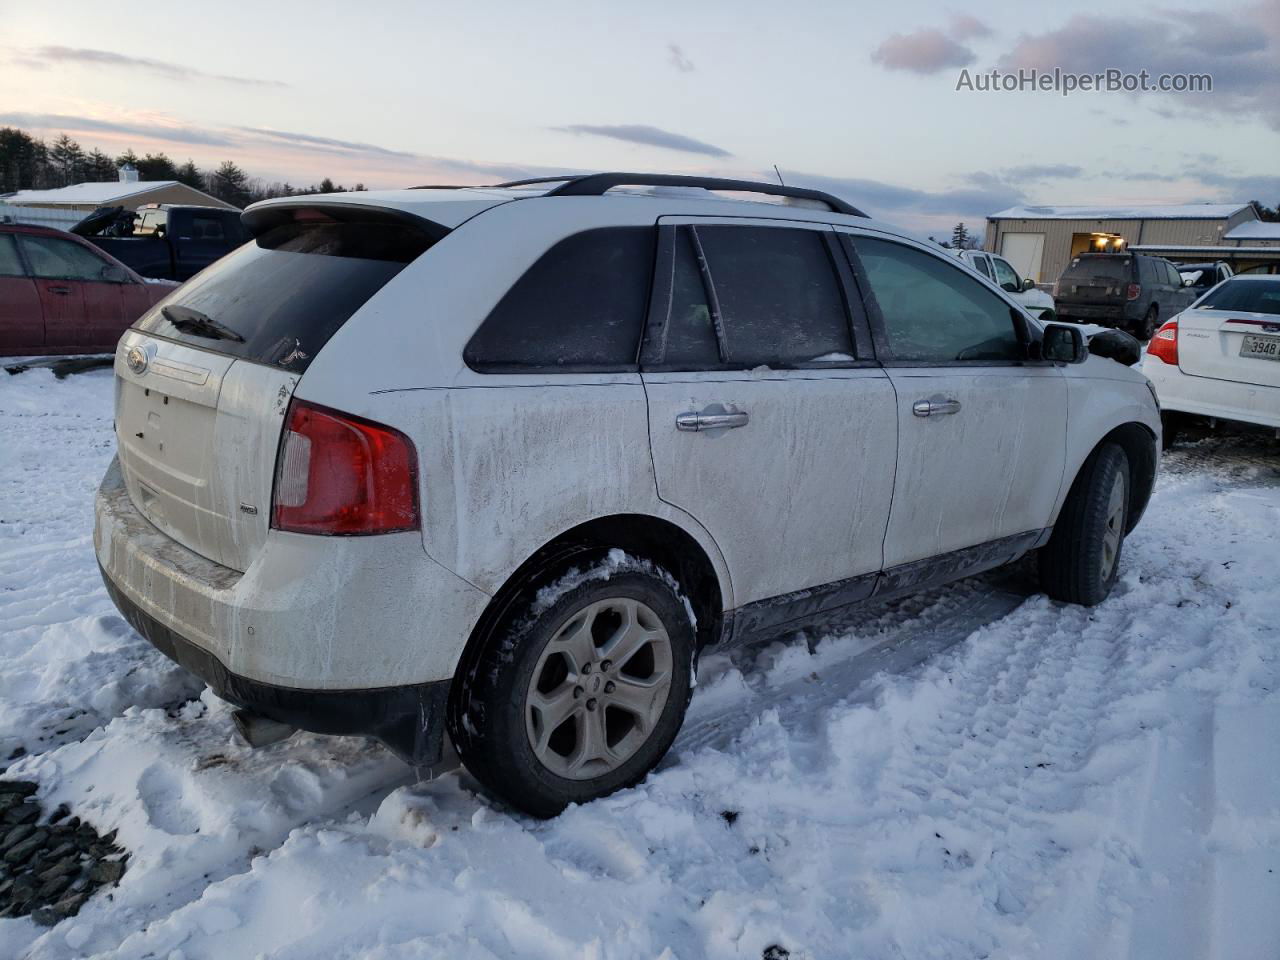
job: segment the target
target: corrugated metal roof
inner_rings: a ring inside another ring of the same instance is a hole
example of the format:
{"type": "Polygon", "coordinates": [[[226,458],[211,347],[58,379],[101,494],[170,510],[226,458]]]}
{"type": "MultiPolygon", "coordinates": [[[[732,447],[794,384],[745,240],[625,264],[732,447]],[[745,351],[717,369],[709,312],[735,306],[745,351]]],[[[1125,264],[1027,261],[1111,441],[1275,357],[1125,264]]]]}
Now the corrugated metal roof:
{"type": "Polygon", "coordinates": [[[1238,240],[1257,240],[1261,239],[1280,240],[1280,222],[1270,222],[1257,220],[1242,223],[1225,234],[1225,239],[1238,240]]]}
{"type": "Polygon", "coordinates": [[[1088,205],[1032,205],[1012,207],[987,216],[989,220],[1004,219],[1132,220],[1155,219],[1225,219],[1248,207],[1248,203],[1230,203],[1222,204],[1200,203],[1194,204],[1092,206],[1088,205]]]}
{"type": "Polygon", "coordinates": [[[33,203],[104,204],[117,203],[138,195],[179,184],[178,180],[161,181],[109,182],[87,182],[49,190],[21,190],[5,196],[3,202],[14,204],[33,203]]]}

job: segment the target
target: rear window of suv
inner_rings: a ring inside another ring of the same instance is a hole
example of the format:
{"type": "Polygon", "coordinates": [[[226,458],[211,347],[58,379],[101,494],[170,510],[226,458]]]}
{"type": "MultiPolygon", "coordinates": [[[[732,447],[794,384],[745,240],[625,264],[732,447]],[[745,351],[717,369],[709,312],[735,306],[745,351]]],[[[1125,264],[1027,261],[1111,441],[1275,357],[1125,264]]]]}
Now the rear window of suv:
{"type": "Polygon", "coordinates": [[[1087,257],[1078,257],[1072,260],[1063,275],[1064,278],[1079,279],[1104,279],[1129,281],[1132,276],[1132,258],[1125,256],[1098,255],[1087,257]]]}
{"type": "Polygon", "coordinates": [[[282,208],[272,212],[280,222],[268,224],[256,238],[203,270],[136,323],[135,328],[171,340],[300,373],[344,323],[392,278],[430,247],[445,231],[433,224],[409,220],[376,209],[327,212],[308,208],[282,208]]]}

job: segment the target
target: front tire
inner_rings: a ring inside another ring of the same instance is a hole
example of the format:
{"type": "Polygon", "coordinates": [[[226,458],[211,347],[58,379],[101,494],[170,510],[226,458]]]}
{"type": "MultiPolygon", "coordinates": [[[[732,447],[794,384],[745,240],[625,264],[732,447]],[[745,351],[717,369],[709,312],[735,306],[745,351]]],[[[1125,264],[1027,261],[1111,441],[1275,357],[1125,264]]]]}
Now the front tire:
{"type": "Polygon", "coordinates": [[[1049,541],[1039,554],[1039,572],[1042,589],[1055,600],[1089,606],[1101,603],[1109,594],[1117,578],[1128,517],[1130,474],[1128,458],[1122,448],[1114,444],[1106,444],[1090,455],[1072,486],[1049,541]]]}
{"type": "Polygon", "coordinates": [[[578,574],[578,583],[548,603],[536,601],[495,632],[461,696],[460,722],[452,733],[462,761],[481,784],[504,801],[537,817],[554,817],[569,804],[587,802],[639,782],[667,752],[682,723],[690,695],[695,629],[670,577],[642,560],[634,568],[600,577],[578,574]]]}

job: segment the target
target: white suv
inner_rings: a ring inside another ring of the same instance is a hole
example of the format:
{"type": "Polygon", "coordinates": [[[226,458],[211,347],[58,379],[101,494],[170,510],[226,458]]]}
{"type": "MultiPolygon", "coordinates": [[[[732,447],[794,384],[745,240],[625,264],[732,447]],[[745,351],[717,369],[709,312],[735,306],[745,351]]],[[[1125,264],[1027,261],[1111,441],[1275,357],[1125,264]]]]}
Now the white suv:
{"type": "Polygon", "coordinates": [[[1041,324],[954,259],[822,193],[764,184],[649,175],[603,174],[547,182],[290,198],[255,204],[242,217],[255,240],[203,271],[146,315],[121,339],[115,360],[117,456],[98,493],[95,543],[107,586],[120,609],[149,640],[255,719],[321,732],[373,735],[414,765],[437,761],[445,732],[478,780],[517,807],[544,816],[640,780],[669,747],[683,719],[700,650],[782,635],[856,603],[899,596],[1038,552],[1045,592],[1064,601],[1098,604],[1115,582],[1122,540],[1143,513],[1158,465],[1160,417],[1148,384],[1138,371],[1087,351],[1078,328],[1041,324]],[[786,203],[728,199],[711,191],[780,195],[786,203]]]}

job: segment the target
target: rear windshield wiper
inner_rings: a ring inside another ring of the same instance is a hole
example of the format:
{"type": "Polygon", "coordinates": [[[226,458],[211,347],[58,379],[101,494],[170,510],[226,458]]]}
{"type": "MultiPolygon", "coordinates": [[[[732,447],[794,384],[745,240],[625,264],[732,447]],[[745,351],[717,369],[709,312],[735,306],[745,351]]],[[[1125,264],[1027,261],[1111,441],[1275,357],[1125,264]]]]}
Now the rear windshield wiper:
{"type": "Polygon", "coordinates": [[[203,338],[227,340],[244,343],[244,337],[229,327],[216,321],[202,313],[187,307],[173,305],[164,307],[160,311],[168,322],[178,329],[203,338]]]}

